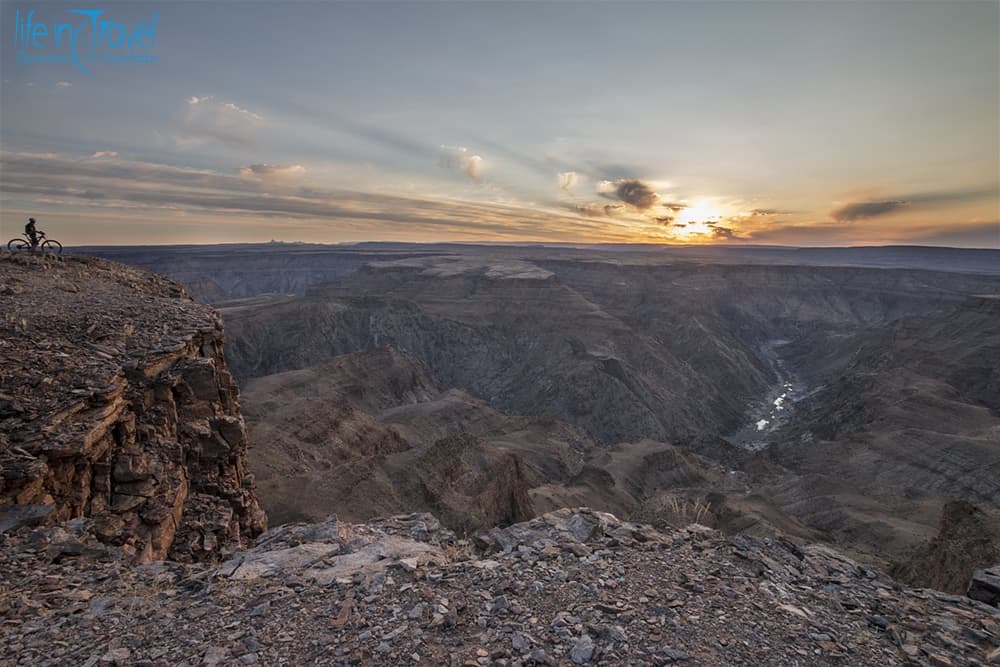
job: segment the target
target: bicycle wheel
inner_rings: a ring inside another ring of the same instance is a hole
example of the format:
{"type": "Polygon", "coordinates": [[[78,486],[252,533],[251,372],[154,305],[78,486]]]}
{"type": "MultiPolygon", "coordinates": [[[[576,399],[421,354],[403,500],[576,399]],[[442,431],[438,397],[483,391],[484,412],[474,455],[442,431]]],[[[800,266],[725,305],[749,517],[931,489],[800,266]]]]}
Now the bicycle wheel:
{"type": "Polygon", "coordinates": [[[19,238],[15,238],[10,240],[7,245],[7,249],[13,252],[18,251],[26,250],[30,249],[30,244],[23,239],[19,238]]]}
{"type": "Polygon", "coordinates": [[[62,250],[62,245],[58,241],[49,239],[43,242],[40,247],[42,252],[44,253],[61,254],[62,250]]]}

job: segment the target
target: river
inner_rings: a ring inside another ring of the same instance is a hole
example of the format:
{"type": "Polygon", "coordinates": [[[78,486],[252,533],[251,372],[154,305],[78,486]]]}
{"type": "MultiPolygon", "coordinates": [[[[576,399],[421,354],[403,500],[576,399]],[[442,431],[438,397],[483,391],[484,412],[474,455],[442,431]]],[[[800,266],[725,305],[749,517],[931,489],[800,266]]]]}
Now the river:
{"type": "Polygon", "coordinates": [[[785,364],[779,352],[780,348],[792,342],[785,339],[773,339],[762,344],[759,349],[762,358],[766,359],[777,377],[777,381],[769,390],[762,400],[750,404],[745,425],[724,438],[733,445],[752,451],[759,451],[765,449],[772,443],[774,434],[790,421],[794,413],[796,402],[806,395],[805,389],[785,364]]]}

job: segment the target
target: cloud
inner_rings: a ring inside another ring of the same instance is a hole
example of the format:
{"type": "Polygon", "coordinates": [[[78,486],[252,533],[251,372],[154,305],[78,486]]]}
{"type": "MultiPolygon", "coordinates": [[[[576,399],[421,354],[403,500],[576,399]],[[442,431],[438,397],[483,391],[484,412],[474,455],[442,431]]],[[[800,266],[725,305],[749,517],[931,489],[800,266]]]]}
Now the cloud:
{"type": "Polygon", "coordinates": [[[633,179],[620,181],[617,185],[616,192],[618,198],[640,210],[645,210],[656,204],[659,199],[659,195],[652,190],[648,185],[638,180],[633,179]]]}
{"type": "Polygon", "coordinates": [[[830,212],[832,219],[839,222],[849,222],[888,215],[903,208],[914,207],[936,207],[970,202],[984,199],[1000,197],[1000,189],[994,185],[989,187],[944,191],[938,191],[915,193],[874,201],[852,202],[837,208],[830,212]]]}
{"type": "Polygon", "coordinates": [[[249,146],[253,144],[255,132],[264,119],[261,115],[230,102],[217,101],[211,96],[201,97],[193,96],[188,98],[180,120],[180,133],[182,137],[182,143],[216,141],[233,146],[249,146]]]}
{"type": "Polygon", "coordinates": [[[465,147],[440,145],[439,150],[439,163],[443,167],[460,172],[477,182],[481,180],[484,160],[481,155],[473,154],[465,147]]]}
{"type": "Polygon", "coordinates": [[[71,87],[72,83],[68,81],[58,81],[55,85],[59,88],[64,88],[71,87]]]}
{"type": "Polygon", "coordinates": [[[849,203],[830,212],[830,216],[837,222],[852,222],[887,215],[907,206],[909,202],[902,200],[886,200],[882,201],[873,201],[849,203]]]}
{"type": "Polygon", "coordinates": [[[471,155],[465,163],[463,170],[464,173],[475,181],[480,181],[483,158],[478,155],[471,155]]]}
{"type": "MultiPolygon", "coordinates": [[[[4,152],[0,156],[0,194],[29,198],[33,204],[75,206],[75,212],[98,209],[108,212],[121,211],[138,223],[149,223],[155,215],[185,215],[237,226],[264,224],[265,219],[274,218],[269,228],[276,232],[288,226],[308,224],[319,235],[326,229],[332,239],[348,230],[357,238],[399,238],[416,234],[438,238],[532,240],[625,241],[634,237],[634,229],[610,219],[592,223],[554,208],[520,206],[505,202],[426,198],[292,186],[287,188],[264,191],[256,178],[248,178],[241,173],[227,173],[155,163],[116,159],[96,160],[52,154],[4,152]]],[[[273,172],[272,164],[261,170],[259,164],[257,172],[273,172]]]]}
{"type": "Polygon", "coordinates": [[[573,189],[578,184],[578,174],[572,171],[558,173],[558,186],[560,190],[569,191],[573,189]]]}
{"type": "Polygon", "coordinates": [[[90,155],[91,159],[110,158],[115,158],[119,156],[118,152],[114,151],[98,151],[90,155]]]}
{"type": "Polygon", "coordinates": [[[727,240],[742,239],[743,237],[739,236],[737,232],[731,228],[713,224],[711,227],[711,233],[713,240],[727,240]]]}
{"type": "Polygon", "coordinates": [[[597,193],[609,198],[615,198],[641,211],[645,211],[655,205],[659,200],[659,196],[648,183],[636,179],[622,179],[615,181],[603,180],[598,182],[596,189],[597,193]]]}
{"type": "MultiPolygon", "coordinates": [[[[313,240],[335,240],[383,238],[493,240],[634,241],[639,232],[633,207],[623,202],[603,200],[576,207],[564,202],[555,207],[520,206],[506,202],[417,197],[302,187],[293,181],[283,188],[263,188],[260,181],[271,174],[298,173],[294,165],[253,164],[224,172],[123,159],[103,150],[99,160],[86,153],[73,156],[5,151],[0,154],[0,196],[25,201],[26,215],[37,214],[39,206],[52,207],[47,215],[63,215],[70,230],[83,218],[96,220],[89,242],[111,237],[101,220],[116,218],[136,229],[129,242],[153,238],[165,243],[209,238],[225,240],[231,228],[248,238],[251,232],[269,239],[307,229],[313,240]],[[191,222],[185,231],[159,232],[182,215],[191,222]]],[[[1000,223],[993,217],[981,223],[929,224],[924,229],[908,225],[900,228],[815,221],[787,225],[776,221],[757,230],[741,230],[737,221],[725,219],[720,224],[696,223],[687,233],[704,231],[703,239],[729,243],[745,237],[756,243],[801,243],[807,245],[839,243],[926,243],[1000,247],[1000,223]]],[[[664,218],[662,204],[644,213],[650,230],[656,216],[664,218]]],[[[21,213],[8,204],[2,214],[5,219],[21,213]]],[[[684,230],[677,221],[660,223],[684,230]]]]}
{"type": "Polygon", "coordinates": [[[780,216],[793,214],[789,211],[771,208],[755,208],[750,213],[750,217],[759,217],[780,216]]]}
{"type": "Polygon", "coordinates": [[[585,204],[579,204],[575,206],[573,210],[582,215],[590,218],[613,217],[623,213],[625,209],[624,205],[620,204],[610,204],[589,203],[585,204]]]}
{"type": "Polygon", "coordinates": [[[189,107],[201,109],[207,109],[225,114],[232,118],[243,118],[255,120],[263,120],[263,116],[230,102],[219,102],[215,101],[213,96],[207,96],[203,97],[191,96],[186,101],[189,107]]]}
{"type": "Polygon", "coordinates": [[[676,219],[676,214],[688,208],[687,204],[670,201],[663,201],[651,182],[633,178],[615,180],[603,180],[596,182],[595,191],[599,196],[623,203],[610,205],[596,203],[582,204],[575,207],[576,212],[588,217],[613,216],[630,212],[642,214],[638,219],[633,215],[633,219],[640,220],[644,219],[651,223],[668,226],[676,219]]]}
{"type": "Polygon", "coordinates": [[[252,178],[271,181],[276,180],[283,180],[296,177],[305,173],[306,169],[301,165],[297,164],[284,166],[280,165],[271,165],[262,163],[249,165],[240,168],[238,173],[245,178],[252,178]]]}

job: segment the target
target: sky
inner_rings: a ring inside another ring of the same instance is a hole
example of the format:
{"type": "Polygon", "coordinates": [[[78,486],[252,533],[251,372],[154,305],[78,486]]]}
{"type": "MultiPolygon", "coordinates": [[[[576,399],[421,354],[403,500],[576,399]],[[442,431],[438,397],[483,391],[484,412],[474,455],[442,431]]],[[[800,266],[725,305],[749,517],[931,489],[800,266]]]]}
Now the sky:
{"type": "Polygon", "coordinates": [[[345,242],[368,240],[502,242],[741,244],[816,246],[907,244],[1000,248],[1000,3],[994,1],[790,2],[568,2],[340,3],[326,2],[3,2],[0,23],[0,225],[4,240],[21,232],[27,216],[64,244],[144,244],[282,241],[345,242]]]}

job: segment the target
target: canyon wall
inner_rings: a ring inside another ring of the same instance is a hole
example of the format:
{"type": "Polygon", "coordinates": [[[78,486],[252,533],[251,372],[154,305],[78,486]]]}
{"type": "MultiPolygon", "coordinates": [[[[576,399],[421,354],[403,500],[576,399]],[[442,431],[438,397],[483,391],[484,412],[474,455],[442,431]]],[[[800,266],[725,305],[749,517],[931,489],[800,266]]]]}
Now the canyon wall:
{"type": "Polygon", "coordinates": [[[245,545],[266,528],[266,516],[258,504],[253,477],[245,470],[246,430],[240,411],[238,389],[224,361],[222,321],[212,309],[192,302],[180,286],[152,274],[99,260],[0,256],[0,299],[3,303],[0,348],[0,521],[8,525],[33,521],[47,523],[87,517],[102,541],[122,548],[140,562],[169,558],[188,561],[210,559],[228,548],[245,545]]]}

